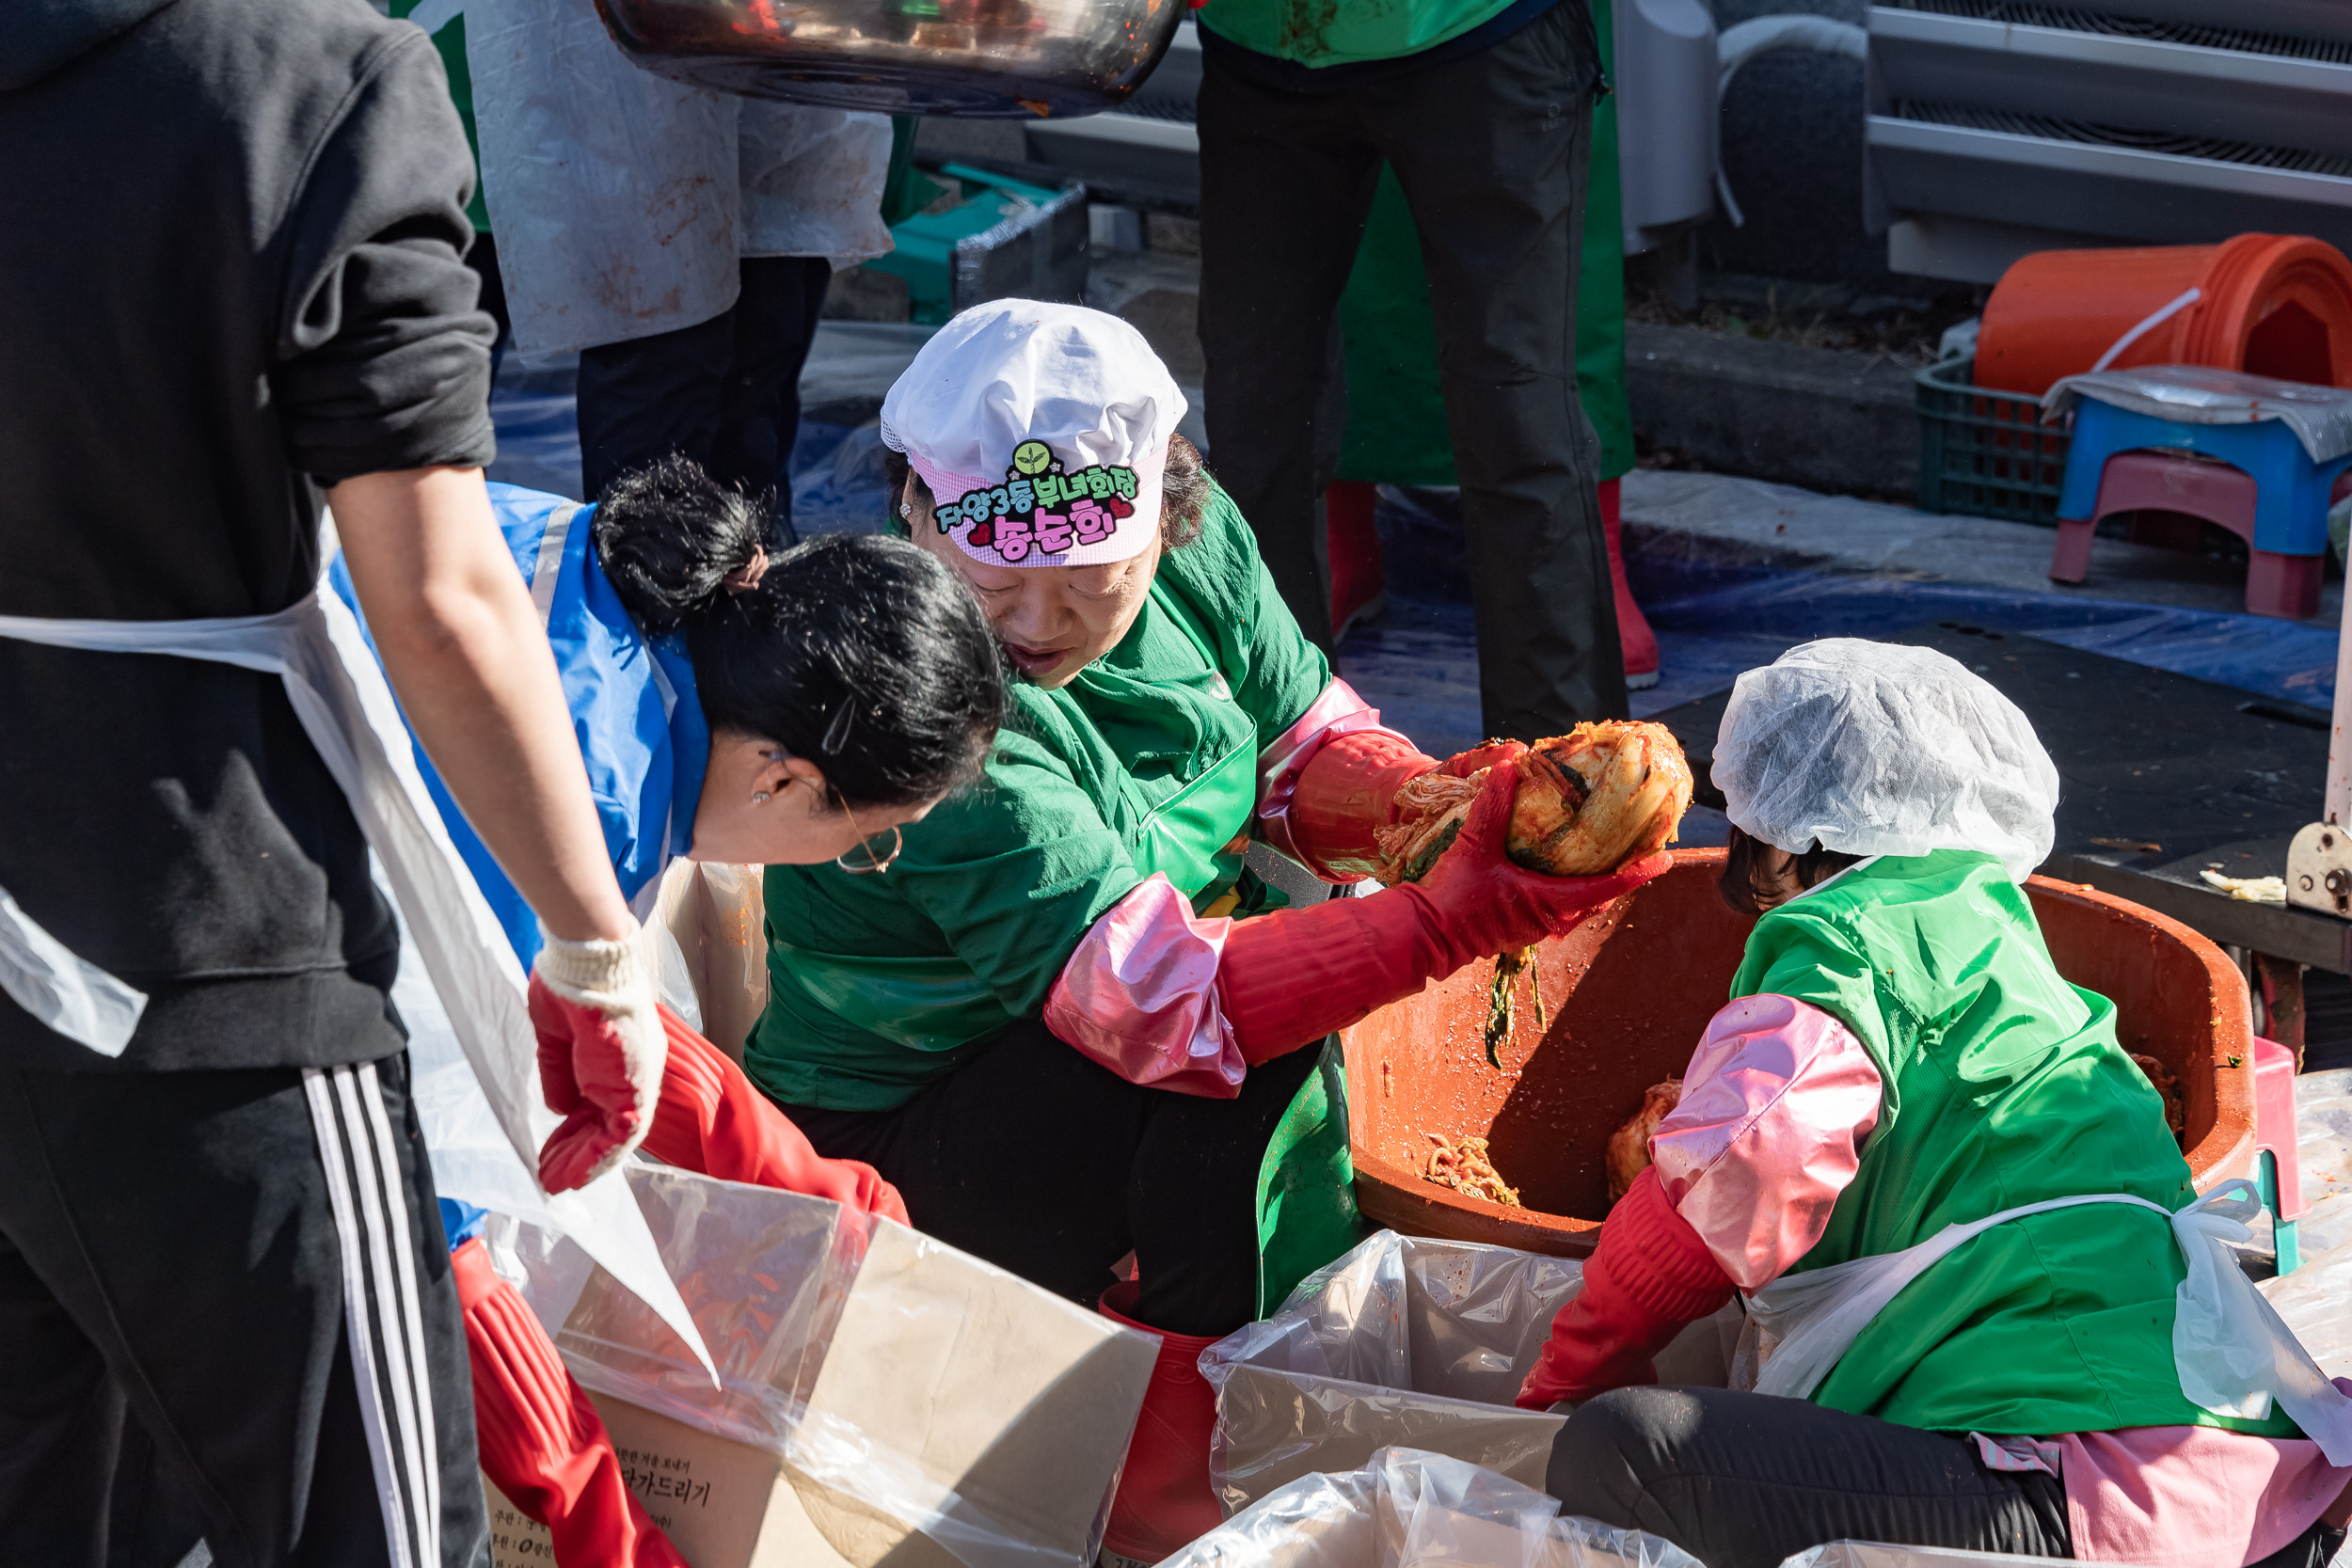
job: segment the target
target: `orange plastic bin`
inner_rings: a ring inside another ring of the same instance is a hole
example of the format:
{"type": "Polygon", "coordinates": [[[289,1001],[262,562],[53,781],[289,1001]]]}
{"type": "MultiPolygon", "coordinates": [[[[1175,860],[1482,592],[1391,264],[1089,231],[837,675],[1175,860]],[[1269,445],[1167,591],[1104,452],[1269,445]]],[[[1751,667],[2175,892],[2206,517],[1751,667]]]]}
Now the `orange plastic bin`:
{"type": "MultiPolygon", "coordinates": [[[[1646,1086],[1681,1074],[1708,1020],[1724,1004],[1752,921],[1728,911],[1714,891],[1724,850],[1677,851],[1673,869],[1584,927],[1538,949],[1537,962],[1549,1024],[1539,1032],[1526,1008],[1499,1071],[1488,1067],[1481,1041],[1492,969],[1483,962],[1376,1012],[1343,1034],[1358,1202],[1370,1220],[1406,1234],[1477,1241],[1568,1257],[1589,1253],[1608,1207],[1603,1155],[1608,1135],[1638,1111],[1646,1086]],[[1422,1180],[1431,1133],[1488,1136],[1494,1164],[1518,1188],[1525,1208],[1495,1206],[1422,1180]]],[[[2240,974],[2215,943],[2176,922],[2109,895],[2035,877],[2027,889],[2054,958],[2067,978],[2114,1000],[2124,1048],[2160,1058],[2181,1082],[2187,1158],[2201,1188],[2231,1175],[2252,1175],[2254,1148],[2254,1051],[2247,990],[2240,974]]]]}
{"type": "Polygon", "coordinates": [[[2039,396],[2062,376],[2089,372],[2130,333],[2144,328],[2109,361],[2109,370],[2165,364],[2202,364],[2313,385],[2352,386],[2352,263],[2335,247],[2314,238],[2248,233],[2217,245],[2038,252],[2019,260],[2004,274],[1982,312],[1973,373],[1976,385],[2039,396]]]}

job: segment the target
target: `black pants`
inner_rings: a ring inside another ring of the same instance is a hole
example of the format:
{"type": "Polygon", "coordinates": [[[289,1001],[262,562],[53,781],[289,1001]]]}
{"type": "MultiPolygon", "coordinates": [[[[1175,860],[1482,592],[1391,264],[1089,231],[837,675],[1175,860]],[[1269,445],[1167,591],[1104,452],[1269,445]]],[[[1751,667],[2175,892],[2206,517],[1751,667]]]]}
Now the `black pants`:
{"type": "Polygon", "coordinates": [[[1210,55],[1198,102],[1203,242],[1200,327],[1206,362],[1206,423],[1216,476],[1252,524],[1275,582],[1310,638],[1329,648],[1327,569],[1321,549],[1319,498],[1332,476],[1340,432],[1331,419],[1336,307],[1359,246],[1382,160],[1393,166],[1418,226],[1433,305],[1446,416],[1460,483],[1479,650],[1485,733],[1530,740],[1627,711],[1622,657],[1596,492],[1598,443],[1579,402],[1574,366],[1576,285],[1596,69],[1582,0],[1568,0],[1487,50],[1329,94],[1272,91],[1241,80],[1210,55]]]}
{"type": "Polygon", "coordinates": [[[593,501],[621,473],[673,451],[684,452],[720,480],[755,495],[772,491],[771,512],[780,542],[792,539],[787,465],[800,417],[799,382],[830,281],[830,265],[823,258],[759,258],[741,261],[739,297],[728,311],[693,326],[580,351],[577,390],[584,495],[593,501]]]}
{"type": "Polygon", "coordinates": [[[1257,1183],[1263,1154],[1278,1123],[1318,1059],[1311,1046],[1249,1070],[1237,1099],[1218,1101],[1136,1085],[1086,1058],[1036,1021],[1023,1021],[988,1050],[897,1110],[871,1114],[784,1106],[822,1155],[866,1161],[900,1190],[916,1227],[1065,1297],[1091,1306],[1112,1281],[1110,1270],[1133,1249],[1141,1289],[1131,1315],[1153,1328],[1186,1335],[1222,1335],[1255,1318],[1258,1302],[1257,1183]]]}
{"type": "Polygon", "coordinates": [[[0,1071],[0,1561],[64,1568],[171,1567],[201,1538],[219,1568],[473,1567],[487,1560],[487,1519],[479,1484],[466,1344],[424,1148],[408,1097],[404,1056],[359,1068],[78,1074],[0,1071]],[[365,1344],[356,1368],[346,1283],[355,1281],[365,1344]]]}
{"type": "MultiPolygon", "coordinates": [[[[1990,1471],[1968,1440],[1818,1406],[1804,1401],[1703,1387],[1640,1387],[1604,1393],[1578,1409],[1554,1443],[1546,1487],[1570,1513],[1662,1536],[1716,1568],[1771,1568],[1807,1547],[1844,1539],[2064,1559],[2074,1556],[2063,1481],[2048,1474],[1990,1471]]],[[[2343,1540],[2343,1533],[2319,1525],[2254,1568],[2325,1568],[2343,1540]]]]}

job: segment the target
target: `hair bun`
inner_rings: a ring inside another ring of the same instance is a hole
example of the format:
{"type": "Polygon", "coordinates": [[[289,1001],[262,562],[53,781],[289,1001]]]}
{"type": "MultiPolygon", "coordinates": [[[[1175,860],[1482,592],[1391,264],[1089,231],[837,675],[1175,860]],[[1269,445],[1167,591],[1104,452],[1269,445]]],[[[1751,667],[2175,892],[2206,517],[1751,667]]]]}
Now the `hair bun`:
{"type": "Polygon", "coordinates": [[[633,618],[648,635],[667,632],[757,587],[768,566],[765,509],[735,488],[720,483],[690,457],[674,452],[623,474],[606,488],[593,520],[594,542],[607,577],[633,618]]]}

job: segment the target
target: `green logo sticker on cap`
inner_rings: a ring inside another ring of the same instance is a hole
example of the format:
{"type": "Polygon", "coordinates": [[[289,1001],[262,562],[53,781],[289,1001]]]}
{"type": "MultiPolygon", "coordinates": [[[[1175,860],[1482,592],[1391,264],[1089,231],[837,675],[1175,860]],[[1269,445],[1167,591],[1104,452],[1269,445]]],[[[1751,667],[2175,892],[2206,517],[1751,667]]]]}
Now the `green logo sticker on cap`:
{"type": "Polygon", "coordinates": [[[1053,462],[1052,454],[1045,443],[1036,440],[1027,440],[1019,445],[1012,453],[1012,467],[1020,474],[1033,477],[1045,471],[1053,462]]]}

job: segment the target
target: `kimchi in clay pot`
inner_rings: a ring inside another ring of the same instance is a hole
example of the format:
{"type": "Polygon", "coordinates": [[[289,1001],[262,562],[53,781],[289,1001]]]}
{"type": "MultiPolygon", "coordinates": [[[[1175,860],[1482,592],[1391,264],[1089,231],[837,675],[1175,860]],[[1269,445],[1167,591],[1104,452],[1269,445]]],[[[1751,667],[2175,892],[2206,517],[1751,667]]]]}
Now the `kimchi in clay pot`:
{"type": "MultiPolygon", "coordinates": [[[[1568,1257],[1589,1253],[1609,1206],[1607,1147],[1612,1134],[1641,1110],[1649,1088],[1682,1073],[1707,1022],[1724,1004],[1753,921],[1727,909],[1715,893],[1724,850],[1677,851],[1673,868],[1573,932],[1535,949],[1548,1024],[1522,1008],[1514,1037],[1501,1048],[1502,1071],[1488,1067],[1483,1044],[1493,963],[1478,962],[1343,1032],[1357,1196],[1373,1222],[1406,1234],[1483,1242],[1568,1257]],[[1431,1138],[1484,1137],[1500,1179],[1517,1188],[1523,1207],[1505,1208],[1423,1180],[1431,1138]]],[[[2110,895],[2036,876],[2027,890],[2054,959],[2067,979],[2114,1001],[2122,1048],[2155,1057],[2177,1078],[2185,1120],[2183,1145],[2200,1189],[2251,1169],[2253,1099],[2250,1018],[2244,980],[2217,945],[2174,921],[2110,895]]]]}

